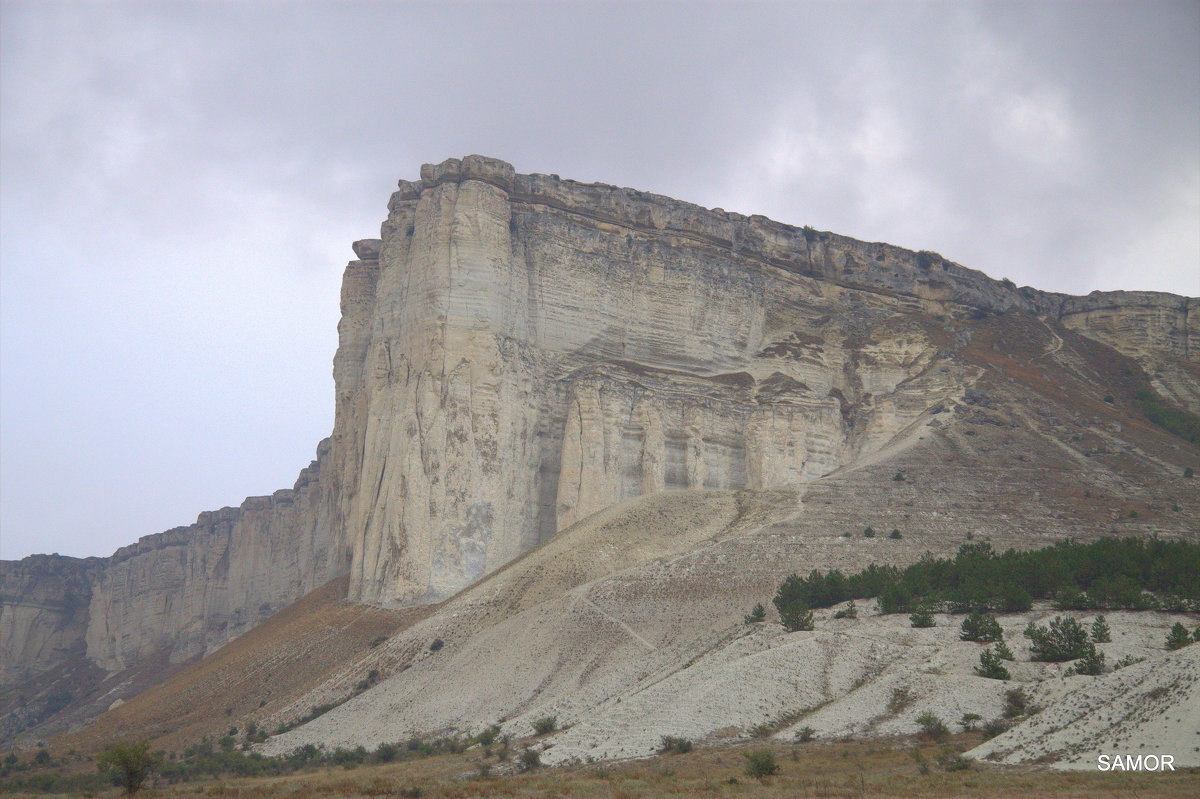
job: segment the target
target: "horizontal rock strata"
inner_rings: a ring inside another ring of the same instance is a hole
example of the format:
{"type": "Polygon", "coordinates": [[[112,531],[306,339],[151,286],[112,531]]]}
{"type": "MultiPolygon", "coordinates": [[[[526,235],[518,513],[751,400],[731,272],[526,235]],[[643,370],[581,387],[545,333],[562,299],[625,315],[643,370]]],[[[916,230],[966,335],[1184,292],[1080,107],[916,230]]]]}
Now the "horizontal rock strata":
{"type": "Polygon", "coordinates": [[[12,685],[76,652],[112,671],[166,650],[176,662],[211,650],[327,580],[348,573],[350,600],[393,606],[444,599],[581,519],[630,497],[674,489],[788,489],[892,451],[944,402],[963,398],[982,372],[956,355],[971,339],[952,320],[1016,312],[1076,331],[1137,360],[1159,392],[1193,411],[1199,408],[1197,299],[1124,291],[1075,298],[1016,287],[927,252],[917,252],[689,204],[634,190],[517,173],[505,162],[473,156],[422,167],[418,181],[400,181],[378,239],[357,241],[342,286],[333,432],[294,488],[200,516],[196,524],[146,538],[106,559],[6,561],[0,569],[3,647],[0,681],[12,685]]]}

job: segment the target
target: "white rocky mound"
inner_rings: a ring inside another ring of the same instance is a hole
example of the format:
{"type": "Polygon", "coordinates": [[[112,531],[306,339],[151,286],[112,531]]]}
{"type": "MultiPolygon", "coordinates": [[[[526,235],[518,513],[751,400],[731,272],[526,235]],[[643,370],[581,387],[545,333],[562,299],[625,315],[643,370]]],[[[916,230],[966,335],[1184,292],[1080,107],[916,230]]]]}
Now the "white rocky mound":
{"type": "Polygon", "coordinates": [[[919,732],[918,716],[930,711],[956,730],[974,714],[982,723],[1005,717],[1006,691],[1021,687],[1041,712],[1012,720],[1011,730],[973,751],[972,756],[1007,762],[1052,761],[1089,768],[1101,752],[1171,753],[1177,766],[1200,765],[1200,644],[1171,654],[1163,649],[1168,628],[1179,618],[1193,628],[1198,620],[1183,614],[1115,612],[1107,615],[1113,642],[1098,645],[1110,665],[1143,658],[1102,677],[1065,676],[1069,664],[1032,663],[1022,631],[1030,620],[1043,624],[1057,613],[1046,607],[999,617],[1016,658],[1008,682],[975,675],[983,645],[959,640],[960,616],[938,615],[933,629],[911,629],[907,615],[878,616],[873,602],[859,602],[857,619],[834,619],[835,608],[816,612],[816,631],[788,633],[773,619],[749,625],[741,617],[757,601],[770,598],[782,574],[807,561],[836,563],[864,545],[927,546],[930,542],[861,540],[804,530],[804,508],[797,493],[680,492],[639,498],[595,515],[461,594],[266,725],[303,714],[310,706],[339,700],[372,668],[392,676],[316,719],[263,745],[273,755],[309,743],[330,747],[374,746],[418,736],[477,732],[497,722],[508,735],[531,736],[535,719],[554,716],[560,730],[537,740],[544,762],[553,764],[651,755],[667,734],[705,743],[767,733],[790,742],[808,727],[817,738],[886,736],[919,732]]]}

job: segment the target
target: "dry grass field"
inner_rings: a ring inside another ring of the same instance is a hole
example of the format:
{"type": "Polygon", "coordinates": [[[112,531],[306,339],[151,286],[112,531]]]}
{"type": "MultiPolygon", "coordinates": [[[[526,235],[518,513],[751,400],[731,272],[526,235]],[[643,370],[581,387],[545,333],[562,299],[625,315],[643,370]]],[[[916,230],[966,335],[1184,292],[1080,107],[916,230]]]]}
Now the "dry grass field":
{"type": "MultiPolygon", "coordinates": [[[[947,771],[937,762],[940,756],[965,750],[978,743],[978,734],[961,734],[940,745],[906,738],[887,741],[777,746],[759,742],[698,749],[685,754],[670,754],[634,761],[540,769],[514,774],[514,764],[485,757],[478,747],[462,753],[352,769],[326,768],[277,778],[233,779],[144,788],[138,795],[150,799],[181,797],[236,797],[240,799],[300,799],[373,797],[469,799],[488,797],[562,797],[634,799],[733,797],[832,797],[848,799],[879,797],[1010,797],[1016,799],[1134,797],[1192,798],[1200,794],[1200,770],[1186,769],[1162,773],[1108,774],[1097,772],[1065,772],[1039,766],[1006,767],[974,763],[967,770],[947,771]],[[746,775],[746,751],[770,749],[779,767],[778,774],[760,780],[746,775]]],[[[116,788],[93,796],[119,796],[116,788]]]]}
{"type": "Polygon", "coordinates": [[[342,577],[313,592],[249,632],[100,717],[81,730],[52,739],[51,745],[60,750],[98,751],[116,739],[152,738],[156,749],[176,750],[205,736],[219,737],[229,727],[286,706],[312,685],[373,654],[372,642],[390,635],[429,614],[432,608],[420,607],[397,611],[350,604],[343,601],[348,578],[342,577]]]}

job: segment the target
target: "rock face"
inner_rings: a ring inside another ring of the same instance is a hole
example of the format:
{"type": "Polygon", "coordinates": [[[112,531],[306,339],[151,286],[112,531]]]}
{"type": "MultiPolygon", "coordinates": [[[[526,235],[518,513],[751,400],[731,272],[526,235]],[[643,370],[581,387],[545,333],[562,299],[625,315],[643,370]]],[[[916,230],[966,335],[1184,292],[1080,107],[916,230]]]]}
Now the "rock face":
{"type": "MultiPolygon", "coordinates": [[[[998,282],[939,257],[700,207],[632,190],[515,173],[507,163],[473,156],[422,168],[419,182],[401,181],[379,241],[359,242],[343,288],[334,446],[354,553],[349,596],[356,601],[394,605],[443,599],[573,522],[627,497],[674,488],[761,489],[797,485],[883,448],[926,409],[964,388],[972,376],[940,356],[947,342],[932,319],[1015,310],[1041,314],[1136,355],[1185,362],[1197,352],[1194,300],[1146,293],[1069,298],[998,282]]],[[[1184,377],[1171,395],[1181,397],[1197,381],[1184,377]]]]}
{"type": "Polygon", "coordinates": [[[109,671],[122,669],[153,653],[167,649],[174,663],[209,651],[250,628],[313,589],[344,573],[349,562],[331,491],[321,483],[322,462],[330,456],[327,442],[318,449],[318,460],[302,472],[294,488],[281,490],[270,496],[249,498],[239,507],[201,513],[195,524],[144,538],[109,557],[92,588],[86,636],[88,658],[109,671]]]}
{"type": "Polygon", "coordinates": [[[1196,365],[1200,360],[1200,298],[1187,298],[1152,292],[1094,292],[1086,296],[1064,298],[1058,315],[1066,326],[1136,359],[1150,377],[1154,388],[1161,394],[1194,413],[1200,413],[1200,392],[1196,365]]]}
{"type": "Polygon", "coordinates": [[[3,639],[0,686],[14,686],[73,657],[86,658],[107,671],[120,671],[153,654],[166,653],[170,661],[179,662],[212,650],[319,586],[346,572],[349,560],[333,491],[319,479],[330,454],[329,442],[321,442],[317,460],[302,472],[294,488],[248,499],[239,507],[201,513],[196,524],[145,537],[108,558],[78,559],[36,555],[18,562],[4,562],[0,571],[0,635],[3,639]]]}
{"type": "Polygon", "coordinates": [[[1071,298],[998,282],[940,257],[696,206],[639,191],[519,173],[503,161],[471,156],[422,167],[419,181],[400,181],[379,238],[357,241],[342,286],[333,432],[293,488],[200,516],[196,524],[146,538],[104,560],[30,559],[2,567],[4,656],[0,679],[6,686],[48,669],[72,651],[109,670],[121,670],[162,651],[177,662],[213,649],[319,585],[349,572],[349,599],[392,607],[448,597],[581,519],[630,497],[675,489],[789,489],[894,450],[943,403],[965,396],[986,368],[954,354],[971,341],[954,320],[1016,312],[1054,339],[1067,327],[1137,359],[1161,393],[1194,410],[1199,406],[1197,300],[1159,294],[1116,292],[1071,298]]]}
{"type": "Polygon", "coordinates": [[[88,626],[93,583],[103,570],[99,558],[80,559],[51,555],[35,555],[18,562],[6,562],[0,574],[0,674],[0,687],[12,685],[30,676],[47,670],[73,655],[78,655],[88,626]]]}

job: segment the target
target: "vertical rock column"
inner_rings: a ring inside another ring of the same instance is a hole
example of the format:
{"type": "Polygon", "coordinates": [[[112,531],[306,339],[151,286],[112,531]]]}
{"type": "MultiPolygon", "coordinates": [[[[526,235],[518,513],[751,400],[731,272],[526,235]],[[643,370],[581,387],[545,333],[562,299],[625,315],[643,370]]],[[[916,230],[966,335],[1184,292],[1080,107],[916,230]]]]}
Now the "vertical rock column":
{"type": "Polygon", "coordinates": [[[349,528],[356,533],[350,591],[352,600],[389,605],[435,600],[451,594],[536,544],[539,467],[537,436],[541,416],[526,344],[528,321],[524,265],[513,265],[510,223],[511,166],[494,161],[472,158],[424,167],[420,184],[403,184],[393,200],[382,243],[371,340],[359,402],[366,412],[359,492],[350,504],[349,528]]]}

